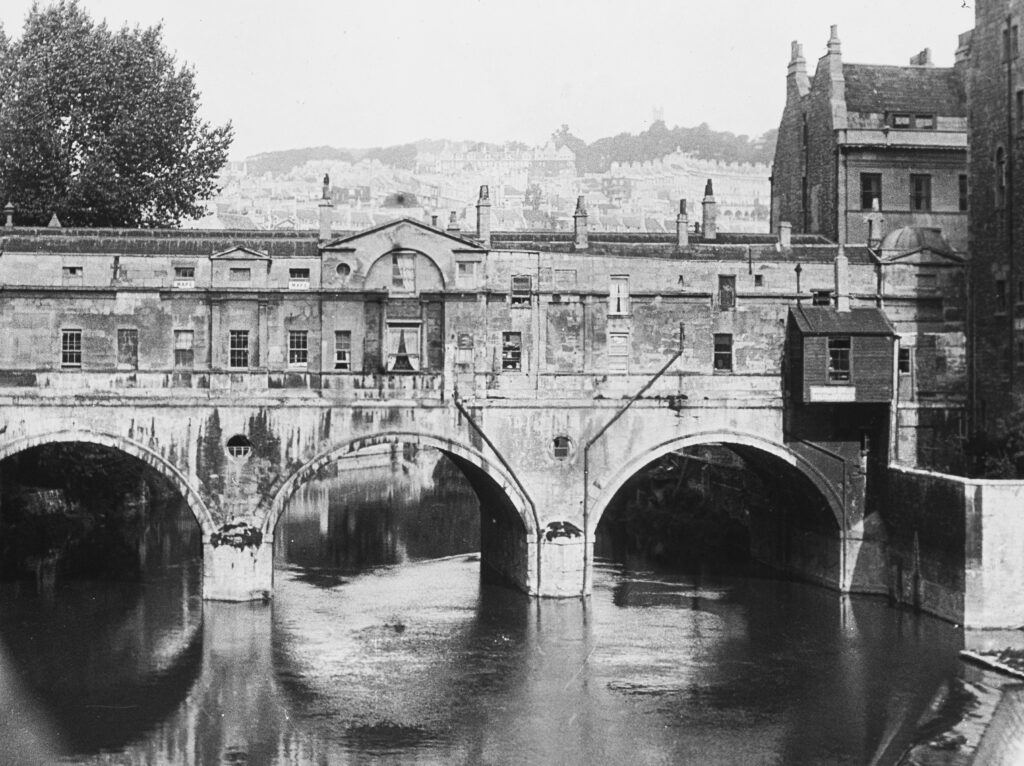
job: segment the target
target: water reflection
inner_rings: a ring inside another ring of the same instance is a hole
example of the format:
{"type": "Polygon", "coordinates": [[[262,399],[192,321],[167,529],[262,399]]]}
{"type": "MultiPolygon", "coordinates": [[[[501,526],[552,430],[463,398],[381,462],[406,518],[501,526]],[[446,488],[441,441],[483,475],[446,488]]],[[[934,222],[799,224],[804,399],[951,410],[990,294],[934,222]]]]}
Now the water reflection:
{"type": "Polygon", "coordinates": [[[0,739],[65,754],[69,763],[190,764],[458,763],[823,764],[895,763],[936,690],[957,680],[962,636],[952,625],[890,609],[878,600],[850,598],[796,583],[673,575],[602,563],[595,572],[595,593],[588,602],[536,600],[480,580],[478,555],[464,552],[479,522],[475,498],[437,475],[383,465],[358,490],[345,472],[305,490],[281,523],[273,605],[206,603],[199,606],[195,578],[179,578],[174,587],[151,584],[138,600],[123,599],[113,587],[53,601],[51,608],[29,600],[3,602],[7,651],[0,659],[4,696],[0,739]],[[78,713],[80,721],[61,719],[59,695],[134,704],[147,714],[78,713]],[[47,636],[64,631],[77,636],[77,648],[47,636]],[[110,679],[106,698],[88,690],[101,678],[110,679]],[[81,606],[122,599],[121,609],[81,606]],[[33,703],[42,713],[25,732],[33,703]],[[67,651],[69,669],[51,668],[67,651]],[[144,701],[140,688],[159,701],[144,701]]]}

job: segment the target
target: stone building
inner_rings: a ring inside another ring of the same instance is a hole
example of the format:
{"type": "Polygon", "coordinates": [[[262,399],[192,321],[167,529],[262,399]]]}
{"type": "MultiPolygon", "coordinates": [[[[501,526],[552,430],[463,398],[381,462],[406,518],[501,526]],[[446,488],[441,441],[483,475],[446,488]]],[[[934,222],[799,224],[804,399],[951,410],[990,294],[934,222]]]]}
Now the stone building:
{"type": "Polygon", "coordinates": [[[578,208],[572,232],[491,232],[489,201],[482,195],[475,234],[401,219],[360,232],[330,233],[331,202],[323,201],[323,232],[134,231],[6,228],[0,231],[0,386],[112,388],[299,389],[359,397],[384,385],[440,397],[457,387],[465,395],[529,398],[556,389],[582,398],[622,396],[639,388],[686,337],[678,368],[698,393],[706,386],[742,397],[783,389],[788,312],[796,306],[879,308],[900,342],[891,366],[871,373],[894,377],[894,428],[882,423],[875,444],[893,439],[894,458],[910,464],[931,463],[943,422],[959,416],[964,396],[963,261],[938,239],[927,242],[894,240],[881,255],[864,246],[841,247],[814,235],[716,233],[716,202],[711,194],[703,200],[702,237],[691,234],[689,219],[681,212],[675,234],[589,232],[585,205],[578,208]],[[837,283],[836,259],[842,260],[842,284],[837,283]]]}
{"type": "Polygon", "coordinates": [[[955,67],[934,67],[927,49],[912,58],[908,66],[853,64],[843,62],[837,28],[833,26],[825,55],[819,59],[815,73],[809,78],[801,45],[794,41],[787,75],[786,98],[773,165],[771,214],[773,231],[784,221],[791,222],[794,232],[822,234],[833,241],[878,246],[887,231],[909,226],[938,228],[956,251],[964,251],[967,243],[967,112],[965,92],[966,50],[958,51],[955,67]]]}
{"type": "Polygon", "coordinates": [[[973,308],[971,363],[972,411],[977,431],[999,431],[1001,420],[1020,404],[1024,386],[1024,267],[1018,255],[1024,242],[1022,218],[1024,168],[1021,163],[1020,136],[1024,126],[1024,59],[1021,55],[1021,25],[1024,18],[1024,3],[1017,0],[987,0],[975,4],[975,27],[972,32],[961,36],[961,47],[970,47],[968,88],[971,118],[969,127],[970,155],[970,200],[971,304],[973,308]]]}

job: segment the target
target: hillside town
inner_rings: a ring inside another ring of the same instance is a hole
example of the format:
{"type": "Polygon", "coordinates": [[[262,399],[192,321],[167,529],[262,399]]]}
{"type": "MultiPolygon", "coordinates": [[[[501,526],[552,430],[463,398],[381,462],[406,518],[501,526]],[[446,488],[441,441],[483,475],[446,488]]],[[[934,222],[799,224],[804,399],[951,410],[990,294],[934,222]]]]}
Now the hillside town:
{"type": "Polygon", "coordinates": [[[572,215],[578,196],[586,195],[593,228],[606,232],[673,233],[679,198],[700,199],[707,178],[714,178],[722,230],[734,232],[767,232],[770,190],[769,165],[698,158],[679,149],[661,158],[644,161],[612,161],[607,172],[578,173],[575,152],[550,141],[542,147],[502,147],[444,142],[438,150],[417,153],[412,170],[389,165],[378,159],[363,159],[353,162],[310,159],[284,173],[250,173],[248,162],[231,162],[221,174],[222,191],[208,204],[208,216],[184,225],[201,229],[306,230],[319,228],[320,179],[328,173],[335,207],[332,231],[360,230],[403,218],[449,224],[452,212],[461,231],[474,229],[477,191],[482,184],[490,188],[492,227],[502,231],[546,230],[566,231],[572,228],[572,215]]]}

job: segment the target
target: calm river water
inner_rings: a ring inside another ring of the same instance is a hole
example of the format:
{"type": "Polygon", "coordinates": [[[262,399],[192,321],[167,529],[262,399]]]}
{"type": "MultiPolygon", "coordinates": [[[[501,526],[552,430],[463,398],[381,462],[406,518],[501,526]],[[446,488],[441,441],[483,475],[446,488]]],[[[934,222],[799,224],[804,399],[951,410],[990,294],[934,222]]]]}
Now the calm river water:
{"type": "Polygon", "coordinates": [[[425,474],[382,467],[318,482],[302,489],[279,527],[274,602],[267,605],[201,603],[197,564],[175,566],[144,584],[68,582],[46,597],[26,585],[3,587],[0,597],[0,763],[167,764],[746,764],[894,764],[937,691],[958,675],[962,634],[951,625],[889,608],[877,599],[846,598],[808,585],[738,578],[698,579],[599,562],[591,600],[536,601],[479,580],[476,501],[465,485],[425,474]]]}

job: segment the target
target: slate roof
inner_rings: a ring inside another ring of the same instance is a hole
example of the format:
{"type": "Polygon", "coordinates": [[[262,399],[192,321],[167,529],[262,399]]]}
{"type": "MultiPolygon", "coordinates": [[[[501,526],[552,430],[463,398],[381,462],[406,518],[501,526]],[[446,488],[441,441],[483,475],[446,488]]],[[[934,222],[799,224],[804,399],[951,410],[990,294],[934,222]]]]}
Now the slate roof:
{"type": "Polygon", "coordinates": [[[948,116],[965,117],[967,112],[965,93],[960,79],[953,68],[915,67],[888,65],[843,64],[843,73],[845,81],[845,97],[848,110],[862,113],[917,112],[948,116]]]}
{"type": "Polygon", "coordinates": [[[0,245],[9,252],[20,252],[139,255],[174,255],[206,257],[237,247],[245,248],[275,257],[317,257],[319,252],[316,232],[231,230],[136,229],[16,228],[9,236],[0,231],[0,245]]]}
{"type": "MultiPolygon", "coordinates": [[[[491,245],[494,250],[519,250],[558,253],[577,252],[582,255],[625,257],[649,257],[707,261],[760,261],[818,263],[833,263],[839,246],[816,235],[794,235],[792,248],[779,248],[775,236],[768,234],[734,233],[720,233],[715,240],[707,240],[691,235],[688,247],[681,249],[677,247],[675,234],[666,234],[631,232],[589,232],[588,247],[585,251],[574,251],[572,232],[538,231],[492,232],[491,245]]],[[[873,265],[877,259],[866,246],[848,245],[844,251],[850,263],[856,265],[873,265]]]]}
{"type": "Polygon", "coordinates": [[[896,332],[882,311],[876,308],[856,308],[846,312],[840,312],[832,307],[799,306],[790,309],[790,314],[802,335],[859,335],[894,336],[896,332]]]}

